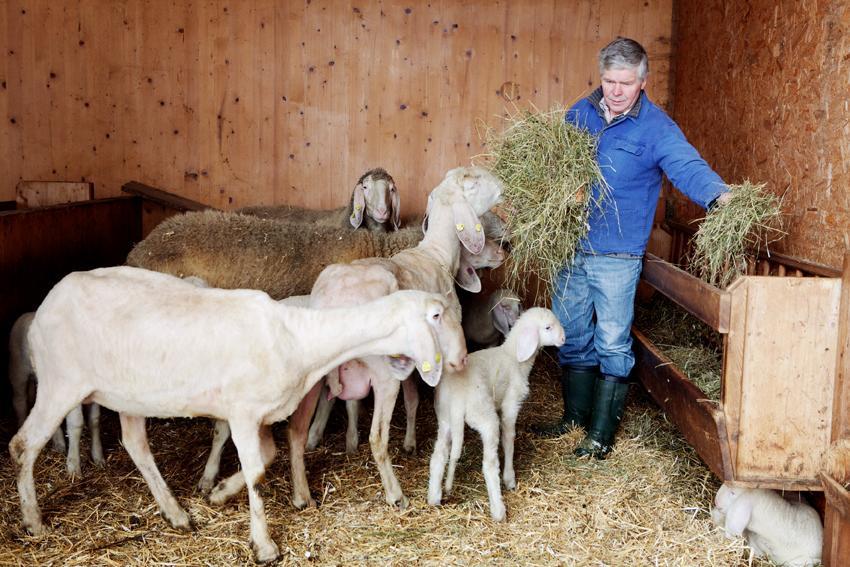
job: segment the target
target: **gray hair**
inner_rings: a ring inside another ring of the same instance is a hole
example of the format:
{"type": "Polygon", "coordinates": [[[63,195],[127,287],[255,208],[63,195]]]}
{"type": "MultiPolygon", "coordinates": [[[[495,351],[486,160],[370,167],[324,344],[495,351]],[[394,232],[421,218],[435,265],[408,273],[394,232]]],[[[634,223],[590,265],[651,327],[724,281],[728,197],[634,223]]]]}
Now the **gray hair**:
{"type": "Polygon", "coordinates": [[[622,37],[618,37],[600,50],[598,58],[600,74],[611,68],[618,69],[637,69],[638,78],[641,80],[645,79],[649,71],[648,58],[647,54],[642,45],[631,39],[622,37]]]}

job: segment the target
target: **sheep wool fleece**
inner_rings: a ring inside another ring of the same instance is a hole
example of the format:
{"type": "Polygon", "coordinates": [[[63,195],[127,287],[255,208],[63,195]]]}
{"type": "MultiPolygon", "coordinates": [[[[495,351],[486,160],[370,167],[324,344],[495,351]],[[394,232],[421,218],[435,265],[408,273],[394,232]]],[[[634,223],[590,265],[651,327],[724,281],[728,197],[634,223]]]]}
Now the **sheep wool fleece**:
{"type": "MultiPolygon", "coordinates": [[[[661,186],[663,172],[673,184],[701,207],[706,208],[721,194],[727,191],[725,183],[711,168],[688,141],[673,120],[642,93],[631,111],[607,124],[599,104],[603,92],[599,89],[567,110],[565,121],[588,131],[598,137],[597,160],[611,193],[598,209],[594,210],[589,220],[590,231],[580,246],[583,251],[594,254],[618,254],[642,256],[648,241],[661,186]]],[[[598,194],[599,186],[593,189],[598,194]]]]}

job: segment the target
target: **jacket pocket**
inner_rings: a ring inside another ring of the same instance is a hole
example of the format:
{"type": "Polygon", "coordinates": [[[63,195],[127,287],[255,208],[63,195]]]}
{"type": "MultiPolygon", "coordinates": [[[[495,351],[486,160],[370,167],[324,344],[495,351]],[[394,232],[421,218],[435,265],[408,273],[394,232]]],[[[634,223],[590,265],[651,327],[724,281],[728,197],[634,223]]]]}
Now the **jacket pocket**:
{"type": "Polygon", "coordinates": [[[613,145],[614,149],[621,150],[636,156],[642,155],[645,149],[646,145],[643,143],[621,138],[616,138],[613,145]]]}

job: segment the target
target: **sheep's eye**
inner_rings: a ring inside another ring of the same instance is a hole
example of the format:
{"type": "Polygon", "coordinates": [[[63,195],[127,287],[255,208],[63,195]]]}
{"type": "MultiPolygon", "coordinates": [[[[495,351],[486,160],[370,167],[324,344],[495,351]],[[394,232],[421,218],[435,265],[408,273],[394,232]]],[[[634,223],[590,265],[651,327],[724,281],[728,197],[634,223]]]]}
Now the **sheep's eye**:
{"type": "Polygon", "coordinates": [[[390,191],[393,193],[397,192],[396,191],[396,187],[392,185],[390,187],[390,191]]]}
{"type": "Polygon", "coordinates": [[[440,317],[440,314],[434,314],[432,317],[433,320],[435,321],[439,321],[440,317]]]}
{"type": "Polygon", "coordinates": [[[370,187],[366,184],[362,184],[362,187],[365,192],[369,192],[368,191],[370,187]]]}
{"type": "Polygon", "coordinates": [[[551,325],[547,325],[545,328],[546,331],[548,331],[552,329],[552,326],[551,325]]]}

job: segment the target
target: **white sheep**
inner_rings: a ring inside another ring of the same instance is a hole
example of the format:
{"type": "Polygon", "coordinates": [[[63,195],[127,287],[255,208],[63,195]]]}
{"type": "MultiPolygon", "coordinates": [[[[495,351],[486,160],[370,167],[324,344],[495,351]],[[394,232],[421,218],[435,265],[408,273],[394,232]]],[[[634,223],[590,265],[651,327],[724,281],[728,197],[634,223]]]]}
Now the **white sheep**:
{"type": "MultiPolygon", "coordinates": [[[[37,384],[37,378],[31,361],[29,343],[27,337],[35,312],[28,312],[20,316],[13,325],[9,340],[9,379],[12,391],[12,401],[19,429],[24,422],[33,400],[37,384]]],[[[80,444],[83,422],[82,406],[76,406],[65,418],[68,440],[66,463],[66,470],[72,478],[81,475],[80,444]]],[[[99,467],[105,464],[100,433],[100,407],[95,403],[89,404],[88,421],[91,440],[91,455],[93,463],[99,467]]],[[[52,434],[52,446],[57,452],[65,453],[66,449],[64,435],[60,425],[52,434]]]]}
{"type": "MultiPolygon", "coordinates": [[[[18,487],[24,526],[36,536],[44,531],[33,478],[33,467],[38,454],[67,413],[83,401],[93,401],[120,413],[123,444],[148,484],[164,518],[175,528],[190,529],[190,519],[171,493],[155,465],[146,436],[145,417],[186,417],[209,416],[229,422],[248,489],[251,541],[257,562],[272,561],[280,554],[269,534],[263,501],[256,487],[276,452],[269,425],[290,416],[306,393],[329,371],[345,361],[363,356],[399,353],[411,357],[426,382],[437,383],[443,370],[436,334],[448,304],[438,295],[411,291],[394,293],[359,307],[321,310],[281,306],[261,291],[201,288],[164,274],[123,266],[69,274],[52,289],[37,311],[29,335],[33,363],[40,382],[34,407],[8,448],[18,471],[18,487]]],[[[462,341],[459,325],[446,331],[462,341]]]]}
{"type": "MultiPolygon", "coordinates": [[[[496,268],[504,262],[505,252],[501,245],[498,233],[493,238],[485,227],[485,246],[479,254],[473,254],[465,248],[461,248],[460,264],[456,276],[457,281],[477,292],[481,286],[476,270],[487,268],[496,268]]],[[[410,381],[406,381],[402,384],[407,421],[404,448],[408,452],[414,452],[416,447],[415,426],[419,398],[417,382],[413,376],[410,381]]],[[[329,388],[324,388],[308,433],[307,449],[314,450],[321,441],[335,401],[335,397],[329,397],[329,388]]],[[[359,444],[359,434],[357,426],[360,402],[352,399],[345,402],[347,414],[346,453],[355,453],[359,444]]],[[[514,308],[505,299],[507,321],[512,325],[518,315],[513,316],[514,308]]],[[[486,314],[492,322],[495,317],[502,319],[501,309],[497,315],[486,314]]],[[[472,292],[463,295],[476,296],[472,292]]],[[[462,323],[466,326],[466,315],[462,323]]]]}
{"type": "Polygon", "coordinates": [[[521,301],[516,293],[512,290],[501,288],[483,297],[479,295],[467,294],[461,294],[461,302],[463,310],[463,327],[468,346],[470,350],[495,346],[502,336],[506,336],[510,329],[522,313],[523,309],[521,301]]]}
{"type": "Polygon", "coordinates": [[[735,487],[725,482],[719,489],[715,498],[715,506],[711,511],[711,517],[716,525],[723,528],[727,537],[745,537],[755,556],[765,556],[778,565],[797,567],[817,565],[821,562],[823,531],[819,515],[815,509],[803,502],[789,502],[773,490],[735,487]]]}
{"type": "Polygon", "coordinates": [[[538,351],[544,346],[561,346],[565,339],[564,330],[553,313],[545,308],[531,308],[521,316],[502,345],[471,353],[466,368],[459,372],[446,372],[435,393],[435,408],[438,420],[438,432],[430,464],[428,503],[439,506],[442,498],[441,486],[447,458],[451,455],[445,481],[445,493],[449,494],[452,488],[456,464],[462,449],[465,423],[481,434],[483,452],[483,473],[487,487],[491,517],[497,522],[505,519],[505,508],[500,490],[498,449],[501,419],[501,441],[504,454],[503,482],[507,489],[513,490],[516,486],[513,458],[516,419],[522,403],[529,393],[528,378],[538,351]]]}
{"type": "Polygon", "coordinates": [[[383,168],[375,168],[364,173],[358,180],[353,190],[348,206],[330,210],[314,210],[291,206],[255,206],[240,208],[238,212],[270,219],[294,222],[318,224],[333,227],[352,227],[356,229],[362,225],[365,217],[365,227],[370,230],[377,231],[397,230],[400,225],[400,199],[395,180],[383,168]]]}

